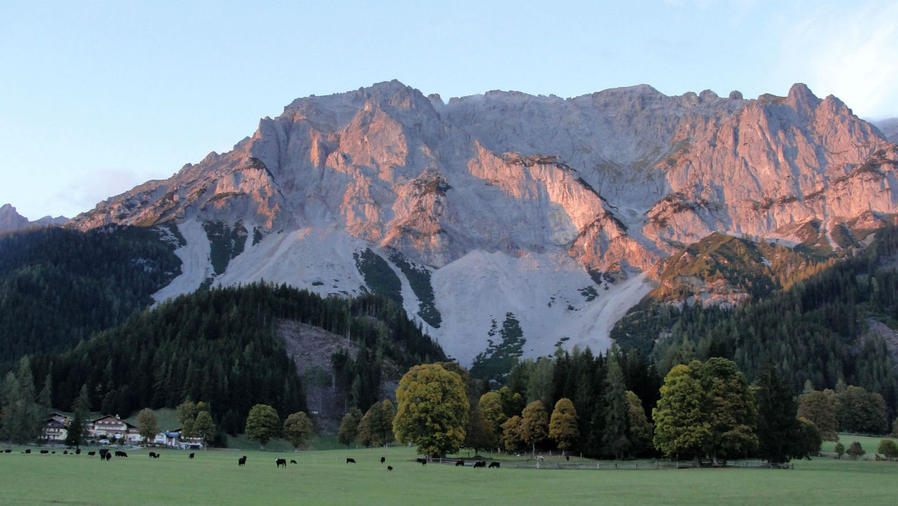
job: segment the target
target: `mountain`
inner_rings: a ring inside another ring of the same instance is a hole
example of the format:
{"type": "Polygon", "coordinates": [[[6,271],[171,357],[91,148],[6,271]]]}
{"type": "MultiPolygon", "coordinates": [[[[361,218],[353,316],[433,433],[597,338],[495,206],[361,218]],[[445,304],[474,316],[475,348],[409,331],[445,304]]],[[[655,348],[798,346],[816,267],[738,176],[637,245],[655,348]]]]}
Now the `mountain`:
{"type": "Polygon", "coordinates": [[[898,118],[890,118],[876,121],[872,123],[879,128],[885,137],[891,142],[898,143],[898,118]]]}
{"type": "Polygon", "coordinates": [[[0,209],[0,233],[15,231],[31,227],[44,227],[58,225],[62,225],[68,222],[68,218],[61,216],[54,218],[50,216],[46,216],[35,221],[29,221],[26,217],[19,215],[15,207],[10,204],[4,204],[0,209]]]}
{"type": "Polygon", "coordinates": [[[340,94],[294,100],[278,118],[262,118],[255,133],[224,154],[212,153],[196,165],[188,164],[168,180],[151,181],[105,201],[71,221],[81,231],[112,224],[147,226],[173,222],[186,243],[175,251],[182,262],[182,273],[153,296],[158,302],[205,286],[242,284],[263,278],[327,294],[348,295],[371,291],[393,297],[455,358],[465,365],[500,345],[489,344],[499,326],[519,327],[523,338],[514,342],[514,353],[529,356],[548,355],[558,346],[587,345],[598,351],[610,346],[610,327],[657,284],[662,260],[714,232],[793,246],[806,242],[810,226],[820,246],[837,252],[844,229],[883,225],[896,210],[895,173],[898,149],[833,95],[820,100],[803,84],[795,84],[785,96],[763,95],[751,101],[735,91],[723,98],[710,91],[669,97],[646,85],[608,90],[569,99],[499,91],[444,101],[394,81],[340,94]]]}
{"type": "Polygon", "coordinates": [[[0,233],[11,231],[19,230],[28,226],[29,222],[28,219],[18,214],[16,208],[9,204],[4,204],[0,209],[0,233]]]}

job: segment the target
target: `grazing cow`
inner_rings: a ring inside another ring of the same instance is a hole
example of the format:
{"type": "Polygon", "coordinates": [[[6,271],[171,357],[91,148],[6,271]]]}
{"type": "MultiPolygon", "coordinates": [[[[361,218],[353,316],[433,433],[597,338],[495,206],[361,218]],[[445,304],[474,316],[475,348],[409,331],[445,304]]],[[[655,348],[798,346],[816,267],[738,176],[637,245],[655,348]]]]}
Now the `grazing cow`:
{"type": "Polygon", "coordinates": [[[416,462],[417,462],[423,465],[426,465],[427,461],[427,459],[425,458],[416,458],[416,462]]]}
{"type": "Polygon", "coordinates": [[[123,451],[115,451],[115,456],[118,457],[128,457],[127,453],[123,451]]]}
{"type": "Polygon", "coordinates": [[[393,469],[393,467],[391,466],[387,466],[387,470],[390,471],[394,470],[393,469]]]}
{"type": "Polygon", "coordinates": [[[51,454],[55,454],[56,453],[55,450],[51,452],[51,454]]]}
{"type": "Polygon", "coordinates": [[[93,456],[97,453],[94,451],[89,451],[88,454],[88,456],[93,456]]]}
{"type": "Polygon", "coordinates": [[[68,454],[68,451],[66,450],[64,450],[63,454],[66,455],[68,454]]]}
{"type": "Polygon", "coordinates": [[[290,461],[291,464],[297,464],[297,461],[292,459],[290,461]]]}
{"type": "Polygon", "coordinates": [[[356,462],[354,458],[346,458],[346,464],[351,463],[355,464],[356,462]]]}
{"type": "Polygon", "coordinates": [[[457,460],[455,464],[456,467],[463,466],[464,466],[464,461],[462,460],[457,460]]]}
{"type": "Polygon", "coordinates": [[[382,464],[385,463],[386,458],[382,456],[380,459],[380,463],[382,464]]]}
{"type": "Polygon", "coordinates": [[[278,467],[278,468],[282,466],[285,468],[287,467],[287,462],[285,459],[279,458],[277,459],[276,460],[276,467],[278,467]]]}
{"type": "Polygon", "coordinates": [[[29,454],[31,453],[31,449],[27,449],[23,452],[25,452],[25,454],[29,454]]]}
{"type": "Polygon", "coordinates": [[[108,449],[100,449],[99,452],[99,454],[101,458],[105,458],[106,454],[110,453],[108,449]]]}
{"type": "Polygon", "coordinates": [[[195,453],[193,452],[192,451],[189,455],[189,459],[194,459],[195,453]]]}
{"type": "Polygon", "coordinates": [[[154,455],[154,459],[157,459],[161,456],[159,455],[161,454],[157,453],[154,455]]]}
{"type": "Polygon", "coordinates": [[[488,468],[500,468],[500,462],[491,462],[488,466],[488,468]]]}
{"type": "Polygon", "coordinates": [[[107,461],[111,460],[112,456],[112,454],[107,452],[105,456],[105,461],[107,461]]]}
{"type": "Polygon", "coordinates": [[[81,449],[79,448],[77,449],[76,449],[75,453],[76,455],[80,455],[81,453],[81,449]]]}
{"type": "Polygon", "coordinates": [[[7,449],[6,448],[5,453],[11,453],[12,450],[11,449],[7,449]]]}
{"type": "Polygon", "coordinates": [[[247,458],[245,455],[238,459],[238,466],[244,466],[246,463],[247,458]]]}
{"type": "Polygon", "coordinates": [[[486,462],[484,461],[478,461],[474,463],[473,467],[476,468],[486,468],[486,462]]]}
{"type": "Polygon", "coordinates": [[[152,451],[148,453],[149,458],[154,458],[156,457],[156,453],[152,451]]]}
{"type": "Polygon", "coordinates": [[[39,451],[41,452],[39,453],[44,454],[48,454],[49,452],[49,451],[44,449],[39,451]]]}

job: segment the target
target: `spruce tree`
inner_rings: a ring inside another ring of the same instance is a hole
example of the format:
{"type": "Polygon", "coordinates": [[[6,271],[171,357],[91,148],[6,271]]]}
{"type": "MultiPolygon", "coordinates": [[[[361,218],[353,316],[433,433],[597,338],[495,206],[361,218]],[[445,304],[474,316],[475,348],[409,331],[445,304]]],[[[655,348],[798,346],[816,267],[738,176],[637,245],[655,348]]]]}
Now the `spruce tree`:
{"type": "Polygon", "coordinates": [[[603,442],[609,454],[619,459],[629,454],[631,447],[631,443],[628,437],[629,427],[629,405],[626,394],[627,390],[622,371],[616,356],[610,356],[609,361],[608,374],[606,379],[605,400],[605,429],[603,435],[603,442]]]}
{"type": "Polygon", "coordinates": [[[797,407],[789,387],[779,375],[772,363],[768,362],[762,371],[759,378],[759,389],[757,393],[758,405],[758,429],[759,451],[760,456],[774,464],[787,462],[794,454],[795,444],[800,438],[800,426],[797,417],[797,407]]]}

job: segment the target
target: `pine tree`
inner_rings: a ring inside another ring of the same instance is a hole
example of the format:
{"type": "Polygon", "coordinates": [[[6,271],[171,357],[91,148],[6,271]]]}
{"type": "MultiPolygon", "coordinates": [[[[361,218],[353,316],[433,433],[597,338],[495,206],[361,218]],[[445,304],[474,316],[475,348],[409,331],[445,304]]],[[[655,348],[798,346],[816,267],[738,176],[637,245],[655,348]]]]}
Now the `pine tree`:
{"type": "Polygon", "coordinates": [[[793,456],[794,445],[800,438],[800,428],[797,416],[797,407],[787,384],[782,380],[774,366],[768,362],[759,378],[759,389],[757,393],[758,405],[758,428],[759,450],[760,456],[775,464],[786,462],[793,456]]]}
{"type": "Polygon", "coordinates": [[[619,459],[630,453],[631,443],[628,438],[629,406],[627,399],[623,373],[616,356],[610,356],[605,392],[605,427],[603,435],[603,442],[609,454],[619,459]]]}

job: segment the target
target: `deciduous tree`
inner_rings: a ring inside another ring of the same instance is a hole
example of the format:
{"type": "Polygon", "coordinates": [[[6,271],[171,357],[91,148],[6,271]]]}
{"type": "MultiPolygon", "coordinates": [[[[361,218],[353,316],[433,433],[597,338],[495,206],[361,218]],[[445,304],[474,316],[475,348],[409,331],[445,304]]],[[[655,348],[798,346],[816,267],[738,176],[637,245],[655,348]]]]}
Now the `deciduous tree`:
{"type": "Polygon", "coordinates": [[[290,414],[285,420],[283,428],[283,433],[288,442],[296,449],[306,444],[314,429],[312,421],[305,412],[300,411],[290,414]]]}
{"type": "Polygon", "coordinates": [[[898,445],[893,440],[889,439],[882,439],[878,447],[877,453],[881,454],[890,460],[898,458],[898,445]]]}
{"type": "Polygon", "coordinates": [[[347,446],[347,448],[357,439],[359,423],[363,415],[359,409],[353,406],[343,417],[338,432],[338,441],[342,444],[347,446]]]}
{"type": "Polygon", "coordinates": [[[861,456],[862,456],[866,453],[863,449],[861,444],[857,441],[853,441],[850,445],[846,452],[848,455],[854,459],[856,459],[861,456]]]}
{"type": "Polygon", "coordinates": [[[835,441],[838,439],[838,421],[836,416],[835,399],[835,393],[831,389],[826,391],[811,391],[804,394],[799,398],[798,414],[799,418],[805,418],[815,424],[819,430],[821,436],[824,440],[835,441]]]}
{"type": "Polygon", "coordinates": [[[193,431],[194,437],[199,437],[203,442],[204,448],[213,437],[215,436],[216,426],[209,410],[204,409],[198,412],[193,424],[193,431]]]}
{"type": "Polygon", "coordinates": [[[725,358],[713,357],[702,364],[699,374],[705,395],[705,407],[708,417],[710,436],[706,442],[705,452],[716,462],[720,458],[725,459],[744,456],[754,451],[759,443],[754,431],[757,415],[755,400],[750,390],[746,379],[735,363],[725,358]]]}
{"type": "Polygon", "coordinates": [[[700,362],[694,361],[687,366],[682,364],[673,367],[665,377],[661,390],[661,396],[653,413],[655,424],[655,434],[653,439],[654,447],[669,457],[676,456],[698,457],[711,435],[710,422],[704,408],[704,394],[699,376],[700,362]]]}
{"type": "Polygon", "coordinates": [[[277,412],[273,407],[263,404],[256,404],[251,408],[246,421],[246,433],[249,438],[259,441],[260,447],[264,447],[267,442],[278,435],[280,427],[280,421],[277,412]]]}
{"type": "Polygon", "coordinates": [[[153,410],[149,408],[144,408],[138,413],[137,420],[138,432],[144,438],[144,445],[159,432],[157,416],[153,410]]]}
{"type": "Polygon", "coordinates": [[[464,383],[457,373],[448,371],[438,364],[425,364],[412,367],[401,379],[396,394],[398,405],[397,413],[393,421],[393,432],[400,442],[410,442],[415,444],[419,453],[430,455],[444,455],[458,450],[465,439],[465,428],[468,416],[469,406],[464,383]]]}
{"type": "Polygon", "coordinates": [[[521,435],[521,416],[515,415],[503,422],[501,426],[502,434],[502,441],[504,448],[508,451],[517,451],[523,446],[524,441],[521,435]]]}
{"type": "Polygon", "coordinates": [[[535,445],[545,440],[548,435],[548,426],[549,418],[542,401],[537,400],[528,404],[524,409],[521,416],[520,427],[520,434],[523,442],[531,446],[533,455],[535,455],[535,445]]]}
{"type": "Polygon", "coordinates": [[[579,438],[578,418],[576,410],[571,400],[567,398],[561,398],[556,403],[551,416],[549,426],[549,437],[556,441],[558,448],[563,451],[573,446],[579,438]]]}

